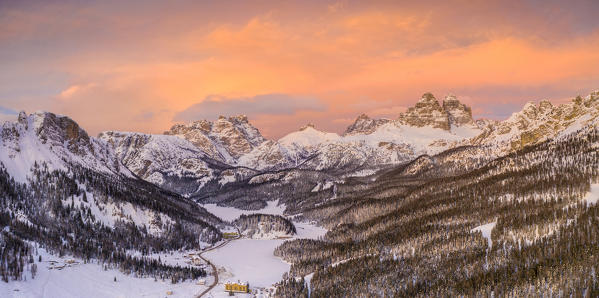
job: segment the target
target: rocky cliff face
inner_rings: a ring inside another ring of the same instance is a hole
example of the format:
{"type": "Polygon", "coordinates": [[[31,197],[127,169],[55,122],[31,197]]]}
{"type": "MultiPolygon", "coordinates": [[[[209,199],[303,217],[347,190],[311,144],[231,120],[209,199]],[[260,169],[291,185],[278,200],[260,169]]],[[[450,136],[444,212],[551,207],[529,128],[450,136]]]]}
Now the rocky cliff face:
{"type": "Polygon", "coordinates": [[[411,126],[420,127],[429,126],[434,128],[438,128],[446,130],[450,130],[452,125],[457,126],[469,125],[475,127],[477,126],[472,117],[471,108],[462,103],[453,95],[448,95],[441,105],[431,93],[425,93],[415,106],[410,108],[399,116],[398,120],[403,123],[411,126]]]}
{"type": "Polygon", "coordinates": [[[407,111],[399,116],[398,120],[408,125],[418,127],[430,126],[434,128],[440,128],[446,130],[450,130],[449,118],[448,114],[439,103],[435,97],[430,93],[425,93],[422,97],[416,104],[414,107],[410,107],[407,111]]]}
{"type": "Polygon", "coordinates": [[[173,126],[170,130],[165,132],[166,135],[174,135],[179,136],[189,141],[208,155],[218,160],[229,162],[233,162],[243,155],[248,153],[265,141],[264,137],[260,133],[257,129],[250,124],[246,116],[242,115],[228,118],[221,116],[214,122],[203,120],[198,121],[187,124],[178,124],[173,126]]]}
{"type": "Polygon", "coordinates": [[[352,125],[349,126],[343,134],[344,136],[346,135],[365,134],[369,134],[375,131],[378,127],[391,121],[392,120],[386,119],[373,119],[365,114],[361,114],[355,121],[352,125]]]}
{"type": "MultiPolygon", "coordinates": [[[[43,143],[48,143],[53,146],[61,146],[65,143],[70,151],[77,154],[83,154],[89,149],[93,154],[93,148],[91,145],[89,136],[76,122],[69,118],[64,116],[58,116],[54,114],[41,112],[39,113],[32,114],[33,123],[34,127],[33,128],[36,134],[43,143]]],[[[27,119],[23,111],[21,112],[18,119],[19,123],[26,124],[27,119]]]]}
{"type": "MultiPolygon", "coordinates": [[[[143,178],[173,191],[192,196],[203,192],[202,187],[220,188],[231,182],[239,182],[265,171],[288,169],[297,167],[308,170],[326,171],[335,175],[353,175],[387,166],[408,162],[423,154],[434,155],[445,150],[464,145],[496,149],[487,152],[483,155],[499,155],[591,123],[599,115],[598,92],[583,98],[577,98],[570,104],[555,107],[545,100],[537,105],[530,103],[505,121],[485,120],[473,121],[471,108],[461,103],[455,96],[449,95],[440,103],[431,93],[424,94],[417,104],[394,120],[384,119],[373,119],[363,114],[341,135],[320,131],[310,124],[278,140],[265,140],[256,128],[251,125],[245,116],[221,117],[213,122],[203,120],[184,125],[175,125],[163,135],[125,134],[114,133],[100,136],[115,146],[115,150],[123,163],[143,178]],[[217,166],[212,161],[221,162],[217,166]]],[[[72,127],[64,131],[73,131],[70,136],[78,138],[72,127]]]]}
{"type": "Polygon", "coordinates": [[[527,145],[537,143],[547,139],[579,129],[597,122],[599,118],[599,92],[596,91],[583,98],[579,96],[575,98],[569,103],[556,106],[547,101],[542,101],[537,104],[530,102],[525,105],[521,111],[514,113],[505,121],[494,122],[488,122],[481,134],[468,141],[469,144],[478,145],[492,145],[498,147],[498,153],[503,153],[519,149],[527,145]]]}
{"type": "Polygon", "coordinates": [[[64,169],[74,164],[101,172],[119,175],[132,175],[129,171],[120,163],[113,150],[102,141],[91,137],[74,121],[68,117],[46,112],[38,112],[28,115],[21,111],[16,122],[3,122],[0,132],[0,161],[8,168],[15,173],[14,178],[20,181],[24,182],[30,174],[30,170],[35,163],[46,163],[50,169],[64,169]]]}
{"type": "Polygon", "coordinates": [[[450,125],[459,126],[468,125],[473,126],[477,126],[472,117],[472,113],[471,108],[459,102],[459,100],[453,95],[448,95],[444,100],[442,105],[444,110],[448,115],[448,120],[450,125]]]}

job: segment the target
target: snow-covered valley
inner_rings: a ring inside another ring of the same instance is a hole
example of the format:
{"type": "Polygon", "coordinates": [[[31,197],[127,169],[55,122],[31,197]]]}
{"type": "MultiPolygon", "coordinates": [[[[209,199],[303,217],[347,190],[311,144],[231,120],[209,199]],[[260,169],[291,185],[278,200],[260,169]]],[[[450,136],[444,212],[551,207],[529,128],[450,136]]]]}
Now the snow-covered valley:
{"type": "MultiPolygon", "coordinates": [[[[80,297],[84,292],[86,297],[194,297],[205,291],[214,280],[214,273],[207,264],[196,257],[201,251],[179,251],[151,254],[145,258],[159,259],[166,264],[176,266],[198,266],[208,270],[208,277],[173,284],[170,280],[163,280],[126,274],[115,268],[104,267],[100,264],[94,262],[86,263],[80,259],[68,256],[59,257],[48,253],[40,247],[38,251],[42,261],[34,260],[38,270],[34,279],[27,275],[25,280],[8,283],[0,282],[0,293],[6,294],[1,297],[80,297]]],[[[217,267],[219,282],[205,297],[227,297],[228,293],[224,292],[224,283],[240,281],[249,282],[253,293],[262,293],[256,297],[270,297],[268,293],[274,293],[273,285],[281,280],[283,274],[289,271],[290,264],[273,255],[274,249],[287,240],[304,238],[313,240],[323,236],[328,231],[312,223],[294,222],[298,233],[289,239],[248,239],[244,238],[231,241],[222,247],[207,252],[203,255],[217,267]]],[[[204,206],[226,220],[232,221],[241,215],[259,213],[282,214],[285,206],[276,206],[277,201],[272,201],[265,209],[249,211],[238,209],[232,207],[204,206]]],[[[142,257],[137,251],[130,251],[131,256],[142,257]]],[[[220,242],[213,246],[219,246],[220,242]]],[[[236,294],[243,296],[251,295],[236,294]]]]}
{"type": "MultiPolygon", "coordinates": [[[[79,297],[92,290],[88,297],[226,297],[225,283],[248,282],[251,295],[294,297],[314,293],[314,297],[413,294],[430,285],[440,294],[468,295],[439,285],[446,282],[455,286],[472,279],[503,276],[504,263],[532,272],[529,264],[548,265],[536,259],[538,250],[570,263],[567,270],[596,270],[576,263],[578,259],[593,260],[598,206],[599,130],[599,92],[555,109],[546,103],[530,104],[504,122],[474,122],[467,107],[450,98],[441,105],[429,93],[397,120],[360,118],[343,134],[324,133],[308,126],[277,141],[263,139],[243,116],[176,127],[169,136],[131,133],[105,133],[99,138],[90,137],[70,118],[49,113],[20,114],[17,121],[3,124],[0,142],[0,197],[1,297],[79,297]],[[386,294],[376,289],[381,283],[394,290],[386,294]],[[562,247],[585,247],[567,253],[562,247]],[[524,255],[529,260],[524,264],[514,255],[524,255]],[[208,138],[214,146],[202,148],[208,138]],[[348,286],[336,287],[337,279],[348,286]],[[277,157],[260,165],[269,156],[277,157]],[[446,275],[457,280],[444,281],[446,275]]],[[[487,295],[492,286],[476,293],[487,295]]],[[[594,282],[585,278],[580,284],[594,282]]]]}
{"type": "MultiPolygon", "coordinates": [[[[240,239],[230,241],[227,245],[204,254],[219,270],[219,283],[213,290],[208,293],[208,297],[224,297],[229,295],[223,291],[224,283],[240,281],[249,283],[253,291],[264,293],[272,288],[273,284],[280,281],[284,273],[289,271],[290,264],[273,255],[274,249],[284,242],[294,239],[316,239],[325,235],[327,230],[317,226],[313,223],[299,222],[293,222],[297,229],[297,235],[288,239],[240,239]]],[[[282,214],[285,206],[276,206],[277,201],[272,201],[265,209],[248,211],[231,207],[207,206],[203,206],[212,212],[216,210],[215,214],[225,220],[233,220],[243,214],[253,214],[257,213],[272,214],[282,214]]]]}

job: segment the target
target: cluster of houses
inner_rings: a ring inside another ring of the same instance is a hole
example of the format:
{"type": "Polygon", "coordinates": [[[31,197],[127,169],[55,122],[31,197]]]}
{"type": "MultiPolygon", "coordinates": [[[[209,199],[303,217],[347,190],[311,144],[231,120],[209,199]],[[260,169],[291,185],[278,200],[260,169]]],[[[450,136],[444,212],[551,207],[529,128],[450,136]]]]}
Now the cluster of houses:
{"type": "Polygon", "coordinates": [[[199,255],[199,253],[190,253],[192,252],[189,253],[182,256],[187,259],[185,262],[186,264],[191,265],[200,266],[198,267],[203,267],[205,266],[205,262],[203,261],[199,255]]]}
{"type": "Polygon", "coordinates": [[[79,264],[79,262],[72,259],[69,259],[63,262],[62,264],[61,262],[52,260],[48,261],[49,264],[48,269],[52,270],[53,269],[61,270],[67,267],[71,267],[75,266],[79,264]]]}

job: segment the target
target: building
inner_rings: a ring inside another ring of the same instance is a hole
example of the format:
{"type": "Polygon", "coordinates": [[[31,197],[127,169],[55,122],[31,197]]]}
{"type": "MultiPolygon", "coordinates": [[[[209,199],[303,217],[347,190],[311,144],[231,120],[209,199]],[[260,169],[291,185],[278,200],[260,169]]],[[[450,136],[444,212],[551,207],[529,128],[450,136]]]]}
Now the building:
{"type": "Polygon", "coordinates": [[[198,258],[194,258],[192,262],[193,262],[194,265],[199,266],[204,264],[202,260],[203,259],[198,258]]]}
{"type": "Polygon", "coordinates": [[[227,232],[223,233],[223,238],[228,239],[234,239],[239,237],[239,234],[236,232],[227,232]]]}
{"type": "Polygon", "coordinates": [[[225,283],[225,291],[227,292],[234,293],[232,292],[241,293],[249,293],[249,283],[242,283],[238,281],[237,283],[231,283],[229,282],[225,283]]]}

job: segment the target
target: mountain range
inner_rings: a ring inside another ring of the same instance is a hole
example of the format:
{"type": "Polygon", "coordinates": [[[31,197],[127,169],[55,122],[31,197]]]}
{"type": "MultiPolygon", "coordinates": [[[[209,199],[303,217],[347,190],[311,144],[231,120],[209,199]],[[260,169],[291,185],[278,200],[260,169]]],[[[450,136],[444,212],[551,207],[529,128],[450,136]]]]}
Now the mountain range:
{"type": "Polygon", "coordinates": [[[94,141],[105,141],[124,166],[142,179],[187,197],[202,197],[204,193],[214,192],[227,183],[249,181],[252,177],[266,172],[296,169],[323,171],[339,176],[358,176],[410,161],[423,154],[433,155],[449,149],[464,146],[492,147],[491,152],[495,157],[581,127],[593,122],[598,117],[597,105],[598,92],[594,92],[584,98],[576,97],[571,103],[554,106],[549,101],[541,101],[538,105],[531,102],[527,103],[521,111],[514,113],[504,121],[473,119],[471,108],[461,103],[455,96],[449,95],[440,103],[432,94],[427,93],[412,107],[394,119],[373,119],[362,113],[342,134],[321,131],[309,124],[277,140],[267,140],[243,115],[226,118],[222,116],[215,121],[200,120],[187,124],[176,124],[162,135],[109,131],[100,133],[94,141]]]}
{"type": "Polygon", "coordinates": [[[342,134],[321,131],[309,124],[277,140],[266,139],[248,120],[246,116],[220,117],[214,121],[201,120],[186,124],[176,124],[162,134],[149,134],[130,132],[108,131],[100,133],[97,137],[91,137],[70,118],[40,111],[30,115],[21,112],[16,121],[3,123],[0,160],[14,179],[20,182],[26,181],[34,162],[45,162],[51,170],[69,168],[65,164],[75,164],[104,173],[140,178],[161,188],[189,198],[215,200],[227,184],[246,185],[265,179],[269,173],[300,171],[317,171],[324,175],[323,181],[315,181],[320,185],[346,177],[368,176],[380,170],[407,163],[422,155],[431,156],[450,149],[476,146],[477,153],[466,158],[491,159],[578,129],[595,122],[599,114],[599,92],[594,92],[583,98],[578,96],[569,103],[556,106],[545,100],[537,104],[530,102],[503,121],[473,119],[471,108],[463,104],[454,95],[448,95],[440,103],[431,93],[426,93],[411,107],[394,119],[373,119],[362,113],[342,134]]]}
{"type": "Polygon", "coordinates": [[[198,250],[222,241],[224,232],[236,231],[248,238],[288,237],[297,233],[295,222],[315,222],[329,231],[319,239],[297,239],[284,242],[273,252],[292,266],[277,286],[278,297],[296,297],[310,291],[314,297],[369,296],[524,296],[541,292],[550,295],[556,287],[582,289],[595,294],[597,278],[583,272],[598,272],[597,204],[599,173],[599,90],[556,107],[548,101],[529,103],[503,121],[472,119],[472,109],[450,94],[440,102],[429,92],[395,119],[373,119],[362,113],[342,134],[320,131],[311,123],[275,141],[264,138],[245,116],[221,117],[214,121],[201,120],[186,124],[176,124],[162,134],[106,131],[93,138],[71,118],[47,112],[20,113],[16,120],[3,123],[0,130],[0,226],[4,227],[0,235],[4,258],[0,258],[0,277],[6,281],[22,278],[38,248],[56,256],[66,253],[82,260],[94,260],[137,276],[172,279],[172,283],[207,276],[204,269],[174,265],[149,256],[160,252],[198,250]],[[247,210],[262,210],[274,202],[284,209],[283,215],[254,214],[226,222],[204,208],[208,204],[247,210]],[[547,288],[536,286],[542,279],[547,288]],[[303,281],[310,276],[311,285],[303,281]]]}

